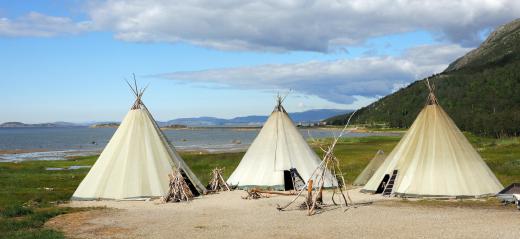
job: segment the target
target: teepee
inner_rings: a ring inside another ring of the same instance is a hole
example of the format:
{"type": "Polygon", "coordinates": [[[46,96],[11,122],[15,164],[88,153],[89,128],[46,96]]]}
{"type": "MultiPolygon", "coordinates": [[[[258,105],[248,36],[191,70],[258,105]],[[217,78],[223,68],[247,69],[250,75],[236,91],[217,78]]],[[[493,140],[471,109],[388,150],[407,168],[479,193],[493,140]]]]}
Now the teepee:
{"type": "Polygon", "coordinates": [[[493,195],[500,191],[503,187],[473,147],[438,103],[431,87],[427,79],[427,85],[430,91],[426,105],[419,114],[413,124],[387,158],[364,187],[362,191],[367,192],[383,193],[383,195],[395,195],[405,197],[479,197],[493,195]]]}
{"type": "MultiPolygon", "coordinates": [[[[259,187],[277,190],[283,190],[298,189],[306,183],[320,164],[321,160],[309,146],[292,121],[282,105],[283,99],[279,95],[277,104],[274,110],[249,148],[238,166],[226,182],[230,185],[242,188],[248,188],[259,187]]],[[[330,187],[338,184],[336,179],[327,171],[325,187],[330,187]]]]}
{"type": "Polygon", "coordinates": [[[141,99],[145,89],[139,90],[135,84],[135,89],[130,85],[137,99],[89,172],[80,184],[72,196],[72,200],[119,199],[133,199],[159,197],[166,195],[169,188],[169,180],[168,175],[174,169],[179,169],[185,178],[193,194],[200,195],[206,192],[205,188],[185,163],[160,129],[141,99]]]}
{"type": "Polygon", "coordinates": [[[386,156],[383,150],[378,150],[375,155],[364,169],[358,176],[353,183],[354,186],[364,186],[368,181],[374,174],[384,161],[386,157],[386,156]]]}

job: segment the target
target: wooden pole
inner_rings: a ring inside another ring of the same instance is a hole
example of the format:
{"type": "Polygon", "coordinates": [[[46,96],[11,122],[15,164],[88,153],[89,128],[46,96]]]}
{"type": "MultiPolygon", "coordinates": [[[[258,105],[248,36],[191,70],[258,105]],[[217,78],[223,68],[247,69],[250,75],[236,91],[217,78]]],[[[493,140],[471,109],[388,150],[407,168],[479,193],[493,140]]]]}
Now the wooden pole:
{"type": "Polygon", "coordinates": [[[256,188],[252,188],[254,189],[251,189],[251,192],[261,193],[268,194],[282,195],[286,196],[291,195],[295,195],[295,192],[293,191],[275,191],[261,190],[256,188]]]}
{"type": "Polygon", "coordinates": [[[310,179],[308,184],[308,188],[307,189],[308,193],[312,193],[313,184],[313,180],[311,179],[310,179]]]}
{"type": "Polygon", "coordinates": [[[312,201],[312,195],[313,185],[313,181],[311,178],[308,183],[307,193],[308,191],[307,200],[307,206],[309,210],[313,202],[312,201]]]}

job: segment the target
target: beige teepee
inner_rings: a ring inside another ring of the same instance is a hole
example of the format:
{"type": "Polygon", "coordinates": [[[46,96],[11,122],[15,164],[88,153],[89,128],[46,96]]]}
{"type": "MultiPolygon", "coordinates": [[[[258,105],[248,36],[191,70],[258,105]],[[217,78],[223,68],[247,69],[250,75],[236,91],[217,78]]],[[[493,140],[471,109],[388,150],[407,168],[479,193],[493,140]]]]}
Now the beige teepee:
{"type": "Polygon", "coordinates": [[[415,121],[384,162],[367,183],[363,189],[364,192],[383,192],[383,194],[407,197],[477,197],[493,195],[500,191],[503,187],[473,147],[438,103],[431,87],[427,81],[430,92],[427,104],[419,114],[415,121]]]}
{"type": "Polygon", "coordinates": [[[172,168],[179,168],[194,195],[199,195],[207,191],[171,145],[141,100],[144,90],[131,87],[137,97],[132,107],[94,165],[75,191],[72,198],[74,200],[115,199],[134,199],[164,196],[168,192],[169,184],[168,174],[172,172],[172,168]]]}
{"type": "MultiPolygon", "coordinates": [[[[278,96],[278,102],[274,110],[249,148],[238,166],[226,182],[230,185],[245,188],[260,187],[278,190],[286,190],[294,188],[298,188],[297,181],[303,183],[309,180],[314,171],[318,168],[321,160],[309,146],[289,117],[282,105],[283,99],[278,96]]],[[[330,187],[337,184],[336,179],[327,171],[325,187],[330,187]]]]}
{"type": "Polygon", "coordinates": [[[375,155],[364,169],[358,176],[355,180],[353,184],[355,186],[364,186],[368,181],[374,174],[384,161],[386,157],[386,156],[383,150],[378,150],[375,155]]]}

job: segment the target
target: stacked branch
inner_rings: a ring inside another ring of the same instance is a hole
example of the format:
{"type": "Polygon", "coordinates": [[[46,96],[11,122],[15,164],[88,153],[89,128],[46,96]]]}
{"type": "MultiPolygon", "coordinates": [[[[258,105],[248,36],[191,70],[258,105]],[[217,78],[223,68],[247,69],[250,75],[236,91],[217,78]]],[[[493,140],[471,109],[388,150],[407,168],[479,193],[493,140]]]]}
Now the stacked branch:
{"type": "Polygon", "coordinates": [[[288,196],[296,195],[296,192],[292,190],[290,191],[280,191],[262,190],[257,188],[253,188],[246,191],[247,195],[241,198],[246,199],[252,199],[267,198],[271,195],[275,195],[288,196]]]}
{"type": "Polygon", "coordinates": [[[337,180],[338,184],[333,187],[332,201],[334,205],[341,205],[341,207],[348,207],[349,201],[352,202],[345,187],[346,183],[344,179],[343,174],[339,166],[339,161],[335,156],[333,152],[336,145],[339,140],[344,134],[352,117],[355,113],[354,111],[350,116],[346,124],[338,136],[335,136],[333,142],[326,149],[321,145],[319,145],[320,149],[324,152],[323,160],[311,175],[310,179],[293,200],[284,206],[277,206],[278,210],[283,211],[291,205],[301,196],[302,196],[304,191],[307,191],[306,201],[298,207],[307,210],[309,216],[315,214],[317,209],[318,210],[324,207],[322,194],[327,177],[332,177],[329,179],[333,182],[337,180]],[[337,202],[334,197],[339,196],[339,201],[337,202]],[[330,174],[326,173],[330,171],[330,174]]]}
{"type": "Polygon", "coordinates": [[[244,199],[250,200],[253,199],[267,198],[270,196],[261,193],[260,191],[254,188],[250,190],[248,190],[246,191],[247,195],[241,198],[244,199]]]}
{"type": "Polygon", "coordinates": [[[231,191],[230,187],[229,186],[224,179],[222,175],[223,173],[223,168],[214,168],[211,173],[211,179],[209,183],[208,188],[211,192],[226,191],[231,191]]]}
{"type": "Polygon", "coordinates": [[[163,201],[166,202],[176,202],[187,201],[191,200],[194,196],[183,176],[180,170],[176,169],[173,172],[168,175],[170,179],[169,186],[169,190],[167,194],[163,197],[163,201]]]}

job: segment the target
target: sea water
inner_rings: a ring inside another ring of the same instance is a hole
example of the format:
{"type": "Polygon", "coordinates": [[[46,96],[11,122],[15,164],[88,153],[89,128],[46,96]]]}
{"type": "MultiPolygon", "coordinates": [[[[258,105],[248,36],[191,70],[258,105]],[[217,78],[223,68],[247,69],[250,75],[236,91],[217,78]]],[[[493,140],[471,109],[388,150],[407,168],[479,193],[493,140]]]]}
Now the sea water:
{"type": "MultiPolygon", "coordinates": [[[[64,159],[71,156],[86,156],[99,154],[106,145],[115,131],[115,128],[63,127],[65,128],[0,128],[0,150],[20,150],[27,153],[7,154],[0,154],[0,162],[8,162],[30,160],[57,160],[64,159]]],[[[260,129],[256,128],[247,129],[241,128],[196,128],[194,129],[185,129],[165,130],[163,131],[167,137],[178,150],[189,151],[222,152],[245,151],[257,135],[260,129]]],[[[304,137],[323,138],[339,134],[340,129],[299,129],[304,137]]],[[[374,133],[349,133],[345,137],[360,137],[370,135],[374,133]]]]}

